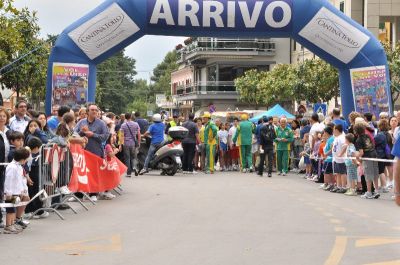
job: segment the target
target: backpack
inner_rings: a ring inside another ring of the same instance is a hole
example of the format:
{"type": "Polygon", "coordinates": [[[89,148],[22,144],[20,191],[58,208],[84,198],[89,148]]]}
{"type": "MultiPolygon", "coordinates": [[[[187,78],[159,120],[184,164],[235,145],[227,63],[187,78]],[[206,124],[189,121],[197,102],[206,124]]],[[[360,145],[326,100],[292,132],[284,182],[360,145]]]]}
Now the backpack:
{"type": "Polygon", "coordinates": [[[271,129],[271,125],[265,125],[262,129],[261,127],[260,133],[261,143],[267,144],[268,143],[273,143],[276,137],[275,131],[273,127],[271,129]]]}

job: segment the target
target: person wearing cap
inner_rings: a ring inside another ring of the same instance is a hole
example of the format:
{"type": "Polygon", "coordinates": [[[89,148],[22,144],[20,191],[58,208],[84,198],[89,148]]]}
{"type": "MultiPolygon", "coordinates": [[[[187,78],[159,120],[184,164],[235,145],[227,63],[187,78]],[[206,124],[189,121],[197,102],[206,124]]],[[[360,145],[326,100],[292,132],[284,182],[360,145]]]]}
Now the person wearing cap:
{"type": "Polygon", "coordinates": [[[143,168],[140,172],[139,174],[142,175],[149,172],[148,167],[150,162],[153,157],[155,152],[159,146],[163,144],[164,140],[164,134],[165,126],[163,122],[162,123],[162,118],[160,114],[154,114],[153,117],[153,122],[154,122],[148,129],[142,137],[146,137],[151,136],[151,144],[147,154],[143,168]]]}
{"type": "Polygon", "coordinates": [[[173,139],[167,134],[169,133],[169,129],[173,127],[179,126],[180,124],[178,115],[173,115],[173,117],[167,125],[165,130],[165,134],[168,136],[168,140],[170,141],[173,139]]]}
{"type": "Polygon", "coordinates": [[[280,121],[280,125],[276,130],[276,137],[275,142],[277,145],[277,164],[278,174],[281,175],[281,174],[285,176],[288,172],[289,162],[290,146],[291,144],[294,140],[294,136],[293,132],[287,125],[287,119],[285,118],[281,118],[280,121]]]}
{"type": "Polygon", "coordinates": [[[273,164],[274,156],[274,141],[276,137],[276,134],[275,129],[273,125],[273,118],[271,117],[263,117],[263,124],[261,128],[260,129],[260,143],[261,147],[260,154],[260,163],[258,167],[258,175],[262,177],[263,175],[265,159],[267,156],[268,160],[268,177],[272,177],[273,164]]]}
{"type": "Polygon", "coordinates": [[[240,145],[240,154],[241,168],[243,173],[251,172],[253,171],[252,152],[251,154],[252,144],[252,136],[255,131],[255,127],[253,123],[248,120],[248,114],[241,114],[241,121],[238,126],[234,137],[233,141],[239,145],[240,145]]]}
{"type": "Polygon", "coordinates": [[[211,114],[207,112],[202,117],[205,128],[204,131],[204,141],[206,152],[206,158],[205,173],[208,174],[213,174],[215,170],[215,159],[216,153],[217,137],[218,129],[216,125],[211,121],[211,114]]]}

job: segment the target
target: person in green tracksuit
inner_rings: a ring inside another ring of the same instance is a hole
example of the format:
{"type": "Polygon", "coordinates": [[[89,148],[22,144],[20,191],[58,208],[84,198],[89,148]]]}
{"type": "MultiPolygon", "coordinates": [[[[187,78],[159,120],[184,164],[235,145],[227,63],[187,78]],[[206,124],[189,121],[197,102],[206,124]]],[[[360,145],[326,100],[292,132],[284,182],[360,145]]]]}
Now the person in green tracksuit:
{"type": "Polygon", "coordinates": [[[211,121],[211,116],[209,113],[205,113],[202,118],[203,118],[203,122],[205,127],[204,132],[204,141],[206,152],[206,158],[205,173],[208,174],[213,174],[215,170],[215,158],[216,154],[217,138],[218,129],[216,125],[211,121]]]}
{"type": "Polygon", "coordinates": [[[240,155],[241,167],[243,174],[249,171],[251,172],[253,171],[252,152],[252,136],[255,131],[255,125],[248,120],[248,116],[244,114],[241,117],[241,121],[237,128],[236,132],[232,141],[236,143],[240,146],[240,155]]]}
{"type": "Polygon", "coordinates": [[[286,175],[288,172],[289,161],[290,147],[291,144],[294,140],[294,136],[293,132],[287,125],[287,119],[285,118],[281,118],[280,121],[280,125],[276,130],[276,138],[275,140],[277,152],[277,165],[278,175],[286,175]]]}

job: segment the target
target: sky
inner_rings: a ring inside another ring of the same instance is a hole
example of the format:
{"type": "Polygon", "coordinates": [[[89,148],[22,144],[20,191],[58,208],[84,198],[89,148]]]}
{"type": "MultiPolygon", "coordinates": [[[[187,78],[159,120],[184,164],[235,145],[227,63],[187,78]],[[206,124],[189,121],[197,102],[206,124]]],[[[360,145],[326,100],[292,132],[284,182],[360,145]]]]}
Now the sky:
{"type": "MultiPolygon", "coordinates": [[[[14,4],[17,8],[28,7],[29,10],[37,11],[37,15],[39,20],[39,25],[41,29],[41,36],[45,37],[49,34],[59,34],[68,26],[102,3],[104,0],[69,0],[65,1],[53,0],[15,0],[14,4]]],[[[142,78],[148,80],[155,66],[162,61],[167,52],[173,50],[177,44],[182,43],[185,38],[179,37],[151,36],[145,36],[126,48],[125,54],[130,57],[136,59],[136,69],[138,72],[137,78],[142,78]]]]}

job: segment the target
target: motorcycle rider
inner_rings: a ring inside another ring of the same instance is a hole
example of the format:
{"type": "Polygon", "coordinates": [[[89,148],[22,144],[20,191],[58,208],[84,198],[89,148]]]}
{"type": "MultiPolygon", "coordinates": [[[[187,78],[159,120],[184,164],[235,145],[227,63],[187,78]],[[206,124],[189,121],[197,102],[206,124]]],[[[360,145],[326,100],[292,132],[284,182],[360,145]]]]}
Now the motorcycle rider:
{"type": "Polygon", "coordinates": [[[162,145],[164,141],[164,137],[165,125],[162,121],[162,118],[160,114],[156,114],[154,115],[153,116],[153,121],[154,123],[149,127],[147,131],[144,135],[144,137],[150,136],[151,138],[151,143],[147,156],[145,160],[144,166],[140,173],[140,175],[142,175],[149,172],[148,167],[148,166],[156,151],[158,146],[162,145]]]}

